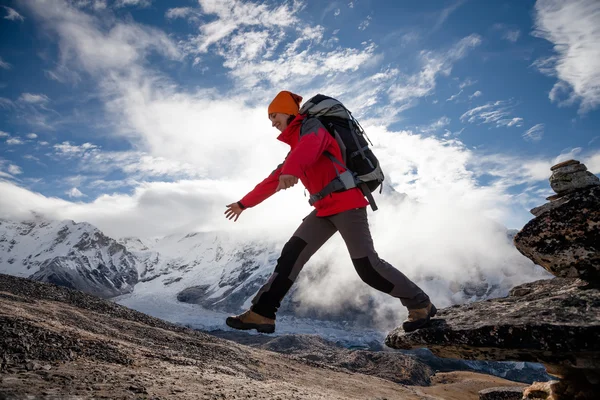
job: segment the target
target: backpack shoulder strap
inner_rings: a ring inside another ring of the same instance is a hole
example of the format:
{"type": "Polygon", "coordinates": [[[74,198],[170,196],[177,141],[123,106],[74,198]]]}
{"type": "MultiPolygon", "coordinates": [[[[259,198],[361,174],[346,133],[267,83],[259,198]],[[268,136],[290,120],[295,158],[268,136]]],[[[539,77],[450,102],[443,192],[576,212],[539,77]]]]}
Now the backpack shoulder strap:
{"type": "Polygon", "coordinates": [[[320,127],[321,128],[326,129],[324,125],[322,123],[317,117],[310,116],[306,118],[305,118],[302,122],[300,130],[300,137],[304,136],[311,133],[316,133],[320,127]]]}

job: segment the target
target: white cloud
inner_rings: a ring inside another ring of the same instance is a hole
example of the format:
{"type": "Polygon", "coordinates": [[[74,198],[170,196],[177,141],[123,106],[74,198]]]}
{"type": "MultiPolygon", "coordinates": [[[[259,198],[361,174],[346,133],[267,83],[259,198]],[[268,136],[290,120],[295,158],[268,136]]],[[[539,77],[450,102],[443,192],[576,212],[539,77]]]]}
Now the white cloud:
{"type": "Polygon", "coordinates": [[[73,198],[78,198],[86,196],[78,189],[74,187],[68,191],[64,193],[67,194],[68,197],[73,198]]]}
{"type": "Polygon", "coordinates": [[[523,138],[528,141],[532,141],[537,142],[541,140],[543,136],[544,132],[544,124],[537,124],[529,129],[523,134],[523,138]]]}
{"type": "Polygon", "coordinates": [[[11,145],[20,145],[25,143],[18,137],[14,137],[7,140],[6,139],[6,144],[11,145]]]}
{"type": "Polygon", "coordinates": [[[0,132],[0,137],[8,137],[10,136],[7,132],[1,131],[0,132]]]}
{"type": "Polygon", "coordinates": [[[585,113],[600,106],[600,38],[600,2],[593,0],[561,1],[555,0],[538,0],[536,4],[535,27],[534,35],[547,40],[554,44],[555,56],[539,60],[535,64],[542,67],[541,72],[550,72],[559,79],[550,93],[550,100],[561,105],[570,105],[580,101],[579,112],[585,113]]]}
{"type": "Polygon", "coordinates": [[[341,14],[341,10],[338,8],[337,8],[334,13],[334,16],[339,16],[341,14]]]}
{"type": "Polygon", "coordinates": [[[19,101],[32,104],[41,104],[49,102],[50,99],[45,95],[44,94],[40,94],[22,93],[20,97],[19,96],[19,101]]]}
{"type": "Polygon", "coordinates": [[[190,7],[174,7],[176,8],[171,8],[166,11],[165,16],[168,19],[187,18],[185,17],[192,16],[197,16],[198,12],[194,9],[190,7]]]}
{"type": "Polygon", "coordinates": [[[522,126],[523,118],[518,117],[514,117],[511,115],[513,106],[504,101],[498,101],[494,102],[490,102],[484,105],[473,108],[464,113],[460,118],[462,122],[476,123],[478,122],[486,124],[495,124],[496,127],[511,127],[515,126],[517,127],[522,126]]]}
{"type": "Polygon", "coordinates": [[[66,141],[60,144],[56,144],[52,147],[56,150],[56,155],[64,156],[68,158],[85,156],[85,155],[98,150],[98,146],[94,145],[90,143],[85,143],[81,145],[72,145],[70,142],[66,141]]]}
{"type": "Polygon", "coordinates": [[[437,31],[445,22],[452,13],[466,2],[466,0],[458,0],[446,8],[442,9],[438,16],[434,26],[430,29],[433,31],[437,31]]]}
{"type": "Polygon", "coordinates": [[[520,30],[516,29],[518,30],[508,30],[503,36],[503,38],[511,42],[515,43],[518,39],[520,36],[520,30]]]}
{"type": "Polygon", "coordinates": [[[299,21],[295,15],[302,5],[299,3],[295,2],[290,6],[286,4],[275,6],[271,8],[266,4],[257,4],[249,2],[243,2],[239,0],[225,0],[221,1],[205,0],[198,0],[204,15],[215,15],[217,19],[208,23],[202,24],[200,27],[201,34],[195,38],[193,42],[196,51],[200,53],[206,53],[210,46],[226,38],[239,29],[245,27],[259,27],[269,29],[277,28],[280,29],[293,26],[299,21]]]}
{"type": "Polygon", "coordinates": [[[147,7],[151,5],[152,1],[153,0],[116,0],[115,5],[116,8],[131,6],[147,7]]]}
{"type": "Polygon", "coordinates": [[[12,175],[18,175],[23,173],[22,169],[18,166],[13,164],[10,164],[8,167],[8,173],[12,175]]]}
{"type": "Polygon", "coordinates": [[[155,51],[170,59],[179,59],[181,54],[177,46],[164,32],[131,22],[120,22],[101,20],[94,16],[72,7],[63,0],[54,1],[40,1],[23,3],[36,17],[44,22],[44,26],[59,38],[60,60],[59,67],[55,74],[62,76],[66,64],[72,62],[75,67],[81,67],[91,74],[105,73],[108,78],[120,73],[133,75],[141,71],[130,68],[151,52],[155,51]]]}
{"type": "Polygon", "coordinates": [[[362,31],[366,30],[370,24],[372,18],[370,15],[366,17],[366,19],[359,24],[358,29],[362,31]]]}
{"type": "Polygon", "coordinates": [[[30,154],[25,154],[27,155],[23,155],[23,158],[29,160],[35,161],[41,164],[42,164],[39,158],[36,157],[30,154]]]}
{"type": "Polygon", "coordinates": [[[478,90],[479,91],[474,92],[473,94],[469,96],[469,99],[471,99],[479,97],[482,95],[482,92],[478,90]]]}
{"type": "Polygon", "coordinates": [[[471,86],[477,83],[477,81],[469,78],[468,78],[459,84],[459,88],[462,89],[466,88],[467,87],[471,86]]]}
{"type": "Polygon", "coordinates": [[[459,92],[453,95],[445,101],[453,101],[457,99],[463,92],[463,90],[460,90],[459,92]]]}
{"type": "Polygon", "coordinates": [[[0,108],[5,109],[11,109],[15,106],[13,101],[9,99],[1,97],[0,98],[0,108]]]}
{"type": "Polygon", "coordinates": [[[10,65],[7,61],[6,63],[0,56],[0,68],[5,69],[7,70],[11,68],[11,63],[10,65]]]}
{"type": "Polygon", "coordinates": [[[38,142],[39,145],[44,146],[48,146],[49,144],[49,142],[45,141],[42,141],[38,142]]]}
{"type": "Polygon", "coordinates": [[[446,116],[442,116],[437,120],[428,125],[424,126],[417,127],[417,132],[422,132],[428,134],[436,132],[449,125],[451,121],[451,119],[446,116]]]}
{"type": "Polygon", "coordinates": [[[349,8],[354,8],[354,3],[353,2],[349,2],[348,5],[349,8]]]}
{"type": "Polygon", "coordinates": [[[403,83],[392,85],[389,90],[390,100],[394,103],[407,103],[414,99],[427,96],[431,94],[435,88],[436,84],[436,80],[439,75],[448,76],[451,72],[453,64],[466,56],[471,49],[480,45],[482,39],[477,35],[471,35],[461,40],[445,53],[439,54],[429,51],[422,51],[420,56],[422,67],[421,71],[417,74],[406,77],[403,83]]]}
{"type": "Polygon", "coordinates": [[[5,18],[4,19],[16,21],[16,20],[23,21],[24,21],[25,18],[22,16],[15,10],[9,7],[3,6],[3,8],[7,11],[7,15],[3,17],[5,18]]]}
{"type": "Polygon", "coordinates": [[[39,136],[38,135],[34,133],[30,133],[25,136],[29,139],[35,139],[39,136]]]}

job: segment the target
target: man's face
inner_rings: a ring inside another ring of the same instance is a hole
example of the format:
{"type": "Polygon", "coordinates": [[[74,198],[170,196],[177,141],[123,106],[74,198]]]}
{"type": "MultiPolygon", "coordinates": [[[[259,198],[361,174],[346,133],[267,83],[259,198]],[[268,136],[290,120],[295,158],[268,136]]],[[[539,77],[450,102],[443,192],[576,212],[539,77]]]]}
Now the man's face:
{"type": "Polygon", "coordinates": [[[275,127],[281,132],[286,129],[286,128],[288,124],[287,122],[290,116],[289,114],[279,113],[272,113],[268,115],[272,123],[272,126],[275,127]]]}

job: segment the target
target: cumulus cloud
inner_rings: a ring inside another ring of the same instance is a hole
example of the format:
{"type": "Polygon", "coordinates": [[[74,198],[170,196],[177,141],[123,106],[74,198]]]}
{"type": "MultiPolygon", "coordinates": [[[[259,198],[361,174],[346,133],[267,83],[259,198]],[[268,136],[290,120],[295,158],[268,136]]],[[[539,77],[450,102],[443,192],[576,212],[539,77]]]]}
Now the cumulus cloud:
{"type": "Polygon", "coordinates": [[[497,127],[521,127],[524,119],[520,117],[513,117],[512,112],[513,106],[507,102],[503,101],[497,101],[495,102],[490,102],[482,106],[474,107],[463,114],[460,118],[461,122],[493,124],[497,127]]]}
{"type": "Polygon", "coordinates": [[[139,62],[148,54],[154,51],[170,59],[179,59],[181,55],[177,45],[162,31],[132,22],[119,22],[109,23],[103,22],[96,17],[71,6],[63,0],[46,1],[24,3],[30,10],[36,18],[41,20],[47,28],[58,35],[60,54],[60,60],[59,67],[55,72],[57,76],[61,75],[61,69],[71,70],[65,66],[70,62],[72,67],[81,67],[89,73],[95,74],[110,71],[112,75],[121,72],[132,74],[139,73],[138,69],[130,70],[131,66],[139,62]]]}
{"type": "Polygon", "coordinates": [[[18,175],[23,173],[22,169],[18,166],[13,164],[10,164],[8,167],[8,172],[13,175],[18,175]]]}
{"type": "Polygon", "coordinates": [[[0,132],[0,137],[8,137],[10,136],[7,132],[1,131],[0,132]]]}
{"type": "Polygon", "coordinates": [[[19,137],[13,137],[11,138],[6,140],[6,144],[11,145],[19,145],[24,144],[24,140],[23,142],[19,137]]]}
{"type": "Polygon", "coordinates": [[[523,134],[523,138],[528,141],[532,141],[537,142],[541,140],[543,136],[544,132],[544,124],[539,124],[535,125],[529,129],[523,134]]]}
{"type": "Polygon", "coordinates": [[[34,133],[30,133],[25,136],[29,139],[35,139],[39,136],[38,135],[34,133]]]}
{"type": "Polygon", "coordinates": [[[7,15],[3,17],[5,18],[4,19],[15,21],[24,21],[25,18],[12,8],[5,6],[2,7],[7,11],[7,15]]]}
{"type": "Polygon", "coordinates": [[[78,189],[74,187],[75,188],[72,188],[68,191],[65,193],[68,197],[73,198],[78,198],[86,196],[78,189]]]}
{"type": "Polygon", "coordinates": [[[554,45],[555,55],[539,60],[534,64],[543,72],[557,77],[558,80],[550,93],[550,100],[561,105],[571,105],[579,102],[579,113],[585,113],[596,108],[600,105],[600,87],[598,83],[600,79],[600,2],[593,0],[566,1],[562,0],[537,0],[535,7],[535,26],[534,35],[547,40],[554,45]]]}

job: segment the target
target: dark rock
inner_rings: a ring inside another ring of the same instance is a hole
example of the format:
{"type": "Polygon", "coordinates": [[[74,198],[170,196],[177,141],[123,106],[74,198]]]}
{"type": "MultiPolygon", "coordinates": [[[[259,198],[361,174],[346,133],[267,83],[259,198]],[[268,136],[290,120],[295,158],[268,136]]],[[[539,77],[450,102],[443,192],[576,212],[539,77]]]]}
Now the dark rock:
{"type": "Polygon", "coordinates": [[[585,282],[575,279],[554,278],[520,285],[513,289],[508,297],[446,308],[438,311],[438,318],[433,319],[430,327],[406,334],[400,329],[395,329],[386,337],[386,346],[401,349],[427,347],[435,354],[442,357],[505,361],[528,361],[569,366],[575,368],[600,368],[600,318],[600,289],[585,289],[585,282]]]}
{"type": "MultiPolygon", "coordinates": [[[[577,279],[554,278],[521,285],[513,289],[508,297],[443,309],[438,312],[438,318],[433,319],[429,327],[407,334],[397,328],[387,336],[385,343],[390,347],[402,349],[427,347],[435,354],[442,357],[488,360],[514,360],[540,362],[546,365],[549,373],[561,377],[561,393],[577,393],[580,398],[587,399],[590,394],[600,392],[600,340],[600,289],[590,287],[584,281],[577,279]]],[[[562,395],[556,399],[566,399],[577,398],[562,395]]]]}
{"type": "Polygon", "coordinates": [[[552,175],[550,178],[550,184],[553,190],[558,194],[566,193],[572,191],[585,188],[591,186],[595,186],[600,185],[600,179],[589,171],[564,172],[557,170],[552,175]]]}
{"type": "Polygon", "coordinates": [[[483,390],[479,392],[479,400],[522,400],[523,396],[523,387],[496,387],[483,390]]]}
{"type": "Polygon", "coordinates": [[[524,255],[556,276],[563,277],[578,277],[587,281],[600,283],[600,186],[595,186],[570,195],[568,201],[530,221],[523,228],[515,237],[514,242],[518,250],[524,255]]]}

